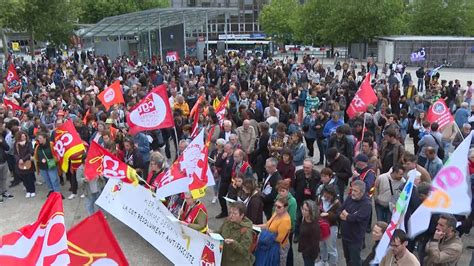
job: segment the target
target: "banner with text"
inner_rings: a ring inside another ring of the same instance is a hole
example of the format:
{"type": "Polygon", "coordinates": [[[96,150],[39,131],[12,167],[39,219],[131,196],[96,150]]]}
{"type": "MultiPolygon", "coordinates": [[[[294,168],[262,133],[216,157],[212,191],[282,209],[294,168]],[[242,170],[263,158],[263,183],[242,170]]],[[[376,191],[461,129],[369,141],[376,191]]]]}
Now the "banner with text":
{"type": "Polygon", "coordinates": [[[221,265],[222,249],[222,243],[218,240],[194,230],[186,226],[181,225],[160,201],[160,200],[152,196],[151,192],[142,186],[134,186],[127,184],[115,179],[109,179],[107,184],[96,203],[102,208],[114,216],[139,234],[166,257],[175,265],[199,265],[216,266],[221,265]]]}

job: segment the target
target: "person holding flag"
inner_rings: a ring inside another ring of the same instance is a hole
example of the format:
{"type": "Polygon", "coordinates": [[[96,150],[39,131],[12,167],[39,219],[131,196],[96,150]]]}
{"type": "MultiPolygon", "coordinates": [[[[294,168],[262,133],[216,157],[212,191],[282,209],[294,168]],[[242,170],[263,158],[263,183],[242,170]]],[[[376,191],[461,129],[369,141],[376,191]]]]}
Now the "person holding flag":
{"type": "Polygon", "coordinates": [[[204,204],[200,201],[194,199],[190,192],[185,192],[184,197],[185,201],[179,213],[179,219],[181,224],[189,227],[202,233],[207,233],[208,229],[208,215],[207,210],[204,204]]]}

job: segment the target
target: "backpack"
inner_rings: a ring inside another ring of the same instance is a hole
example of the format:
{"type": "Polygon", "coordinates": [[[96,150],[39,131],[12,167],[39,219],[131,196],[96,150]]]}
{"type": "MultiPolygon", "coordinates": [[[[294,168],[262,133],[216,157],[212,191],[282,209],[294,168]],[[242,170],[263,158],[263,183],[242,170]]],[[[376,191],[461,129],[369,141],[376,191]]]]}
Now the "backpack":
{"type": "Polygon", "coordinates": [[[330,229],[330,225],[326,219],[319,219],[320,235],[320,240],[323,241],[329,238],[330,234],[331,234],[330,229]]]}
{"type": "Polygon", "coordinates": [[[434,135],[430,134],[435,141],[438,146],[437,155],[441,160],[444,160],[445,154],[445,152],[443,146],[442,146],[434,135]]]}
{"type": "MultiPolygon", "coordinates": [[[[258,240],[258,233],[256,231],[252,230],[252,239],[251,244],[249,248],[249,252],[252,254],[254,253],[257,248],[258,240]]],[[[248,229],[247,228],[243,228],[240,230],[242,235],[246,233],[248,229]]]]}

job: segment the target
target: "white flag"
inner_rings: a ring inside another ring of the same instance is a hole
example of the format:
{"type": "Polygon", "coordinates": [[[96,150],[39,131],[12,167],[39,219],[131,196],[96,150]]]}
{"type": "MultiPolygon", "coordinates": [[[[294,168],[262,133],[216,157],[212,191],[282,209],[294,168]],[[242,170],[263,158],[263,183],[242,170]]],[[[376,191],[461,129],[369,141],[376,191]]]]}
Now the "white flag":
{"type": "Polygon", "coordinates": [[[408,223],[409,235],[412,238],[428,229],[431,216],[432,213],[469,214],[471,210],[471,199],[469,183],[468,162],[468,156],[473,132],[470,133],[463,141],[449,158],[445,164],[432,181],[432,188],[430,194],[412,215],[408,223]]]}
{"type": "Polygon", "coordinates": [[[405,184],[404,188],[399,197],[396,203],[395,208],[392,215],[391,221],[380,241],[376,248],[376,253],[374,259],[370,264],[379,264],[383,258],[386,254],[394,230],[401,227],[403,223],[405,213],[407,209],[411,196],[414,184],[414,181],[417,176],[421,175],[418,171],[414,170],[408,171],[408,180],[405,184]]]}

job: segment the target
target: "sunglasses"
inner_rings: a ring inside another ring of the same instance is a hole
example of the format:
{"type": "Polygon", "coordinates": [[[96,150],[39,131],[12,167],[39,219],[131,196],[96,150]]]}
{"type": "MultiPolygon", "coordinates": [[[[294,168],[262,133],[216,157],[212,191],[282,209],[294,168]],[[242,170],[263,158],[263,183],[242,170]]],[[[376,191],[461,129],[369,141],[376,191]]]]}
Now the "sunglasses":
{"type": "Polygon", "coordinates": [[[285,207],[281,205],[274,205],[276,209],[281,209],[285,207]]]}

